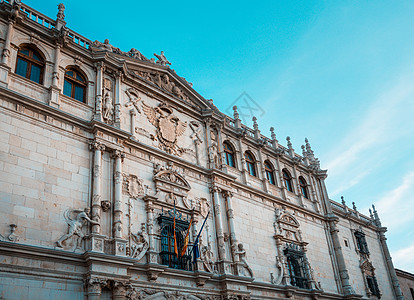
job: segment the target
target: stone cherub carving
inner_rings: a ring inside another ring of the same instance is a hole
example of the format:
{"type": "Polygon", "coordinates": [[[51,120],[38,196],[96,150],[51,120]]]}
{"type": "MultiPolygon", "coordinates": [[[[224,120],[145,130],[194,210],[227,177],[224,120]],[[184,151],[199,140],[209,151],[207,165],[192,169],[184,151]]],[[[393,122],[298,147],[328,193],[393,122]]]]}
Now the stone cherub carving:
{"type": "Polygon", "coordinates": [[[144,222],[141,225],[141,231],[137,234],[131,233],[131,236],[136,245],[131,246],[131,257],[136,259],[139,260],[144,256],[147,251],[149,247],[149,237],[146,230],[146,226],[144,222]]]}
{"type": "Polygon", "coordinates": [[[80,247],[80,243],[84,236],[83,231],[82,233],[82,228],[86,221],[97,226],[99,223],[89,218],[89,214],[90,210],[88,207],[83,210],[79,209],[73,210],[66,210],[63,215],[69,227],[68,229],[68,233],[63,235],[57,242],[57,246],[63,248],[62,243],[70,238],[75,235],[79,238],[76,239],[76,247],[75,249],[80,247]],[[72,213],[77,213],[76,217],[71,217],[70,214],[74,214],[72,213]]]}
{"type": "Polygon", "coordinates": [[[154,56],[156,56],[158,60],[157,59],[156,64],[161,64],[159,65],[166,66],[168,63],[168,65],[172,65],[171,64],[167,59],[164,54],[164,50],[163,52],[162,50],[160,55],[158,55],[155,53],[154,52],[154,56]]]}
{"type": "Polygon", "coordinates": [[[238,259],[241,264],[241,266],[245,268],[249,273],[250,277],[253,277],[253,274],[252,270],[247,263],[246,258],[246,252],[244,248],[242,243],[239,243],[238,245],[238,249],[235,250],[235,255],[238,255],[238,259]]]}

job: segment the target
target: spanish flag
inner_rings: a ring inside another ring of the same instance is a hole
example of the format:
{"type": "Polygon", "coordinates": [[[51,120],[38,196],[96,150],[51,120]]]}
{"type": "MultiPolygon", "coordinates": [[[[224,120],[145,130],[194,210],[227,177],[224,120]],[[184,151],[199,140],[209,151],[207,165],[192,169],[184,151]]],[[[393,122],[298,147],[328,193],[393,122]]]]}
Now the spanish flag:
{"type": "Polygon", "coordinates": [[[185,255],[188,245],[189,241],[189,233],[190,231],[193,218],[191,218],[190,221],[186,236],[185,238],[183,247],[181,251],[181,256],[185,255]]]}
{"type": "Polygon", "coordinates": [[[178,257],[177,238],[176,240],[176,215],[175,200],[174,203],[174,211],[173,224],[174,240],[174,251],[177,257],[178,257]]]}

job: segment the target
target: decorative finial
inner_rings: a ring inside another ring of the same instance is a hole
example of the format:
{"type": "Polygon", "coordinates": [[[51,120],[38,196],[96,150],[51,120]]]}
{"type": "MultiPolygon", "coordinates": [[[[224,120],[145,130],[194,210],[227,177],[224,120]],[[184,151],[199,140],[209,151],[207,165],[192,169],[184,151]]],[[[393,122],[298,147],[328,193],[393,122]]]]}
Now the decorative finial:
{"type": "Polygon", "coordinates": [[[306,149],[309,153],[312,153],[313,152],[310,145],[309,141],[306,137],[305,139],[306,149]]]}
{"type": "Polygon", "coordinates": [[[252,119],[253,123],[253,126],[254,130],[258,130],[258,126],[257,119],[254,115],[252,119]]]}
{"type": "Polygon", "coordinates": [[[305,150],[305,146],[303,145],[301,145],[302,153],[303,157],[306,157],[307,155],[307,154],[305,150]]]}
{"type": "Polygon", "coordinates": [[[236,105],[234,106],[233,107],[233,112],[234,110],[233,116],[235,120],[238,120],[239,118],[239,114],[237,110],[238,109],[236,105]]]}
{"type": "Polygon", "coordinates": [[[341,196],[341,199],[342,205],[346,206],[346,203],[344,199],[344,196],[341,196]]]}
{"type": "Polygon", "coordinates": [[[353,208],[353,210],[357,211],[357,206],[356,208],[355,202],[352,202],[353,208]]]}
{"type": "Polygon", "coordinates": [[[288,136],[286,137],[287,143],[287,145],[289,149],[293,149],[292,148],[291,138],[288,136]]]}
{"type": "Polygon", "coordinates": [[[63,3],[59,3],[61,4],[58,4],[58,8],[57,19],[60,20],[64,20],[65,16],[64,13],[65,7],[63,3]]]}
{"type": "Polygon", "coordinates": [[[373,216],[371,208],[370,210],[369,208],[370,218],[373,219],[373,216]]]}
{"type": "Polygon", "coordinates": [[[271,136],[272,140],[276,140],[276,135],[274,131],[275,130],[274,127],[270,127],[271,136]]]}

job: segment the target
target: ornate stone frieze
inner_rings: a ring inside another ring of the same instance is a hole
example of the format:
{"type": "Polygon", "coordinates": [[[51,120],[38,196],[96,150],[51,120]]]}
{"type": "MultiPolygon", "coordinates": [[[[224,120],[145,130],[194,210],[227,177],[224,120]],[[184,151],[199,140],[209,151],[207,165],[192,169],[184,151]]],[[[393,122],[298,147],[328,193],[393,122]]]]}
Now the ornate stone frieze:
{"type": "Polygon", "coordinates": [[[158,107],[154,108],[146,105],[143,101],[142,107],[145,114],[150,123],[156,128],[156,136],[159,142],[159,148],[165,151],[170,154],[181,156],[185,151],[185,149],[179,146],[177,138],[184,134],[187,126],[187,122],[180,121],[178,117],[173,113],[173,109],[168,105],[162,102],[158,107]]]}

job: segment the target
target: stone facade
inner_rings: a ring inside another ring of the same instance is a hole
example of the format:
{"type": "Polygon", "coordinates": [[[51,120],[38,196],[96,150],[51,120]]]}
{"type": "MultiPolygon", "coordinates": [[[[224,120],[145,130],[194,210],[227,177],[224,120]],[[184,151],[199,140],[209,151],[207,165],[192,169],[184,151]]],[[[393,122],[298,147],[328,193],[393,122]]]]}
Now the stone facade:
{"type": "Polygon", "coordinates": [[[0,69],[0,170],[1,197],[0,226],[0,298],[5,299],[350,299],[403,299],[386,243],[385,232],[375,208],[369,217],[359,213],[356,208],[329,199],[325,185],[326,171],[322,169],[307,139],[300,155],[295,152],[288,137],[286,148],[279,143],[272,128],[270,139],[261,134],[255,117],[252,129],[242,124],[235,106],[233,118],[225,115],[193,89],[191,84],[175,73],[163,52],[154,59],[147,59],[135,48],[126,53],[106,42],[91,41],[66,27],[63,4],[59,5],[57,19],[52,19],[15,0],[0,3],[0,46],[2,50],[0,69]],[[199,258],[192,249],[202,227],[198,240],[199,258]],[[183,250],[187,234],[190,246],[183,250]],[[174,234],[179,254],[175,254],[174,234]]]}
{"type": "Polygon", "coordinates": [[[406,300],[414,300],[414,274],[407,272],[402,270],[396,269],[396,273],[401,287],[402,293],[406,300]]]}

